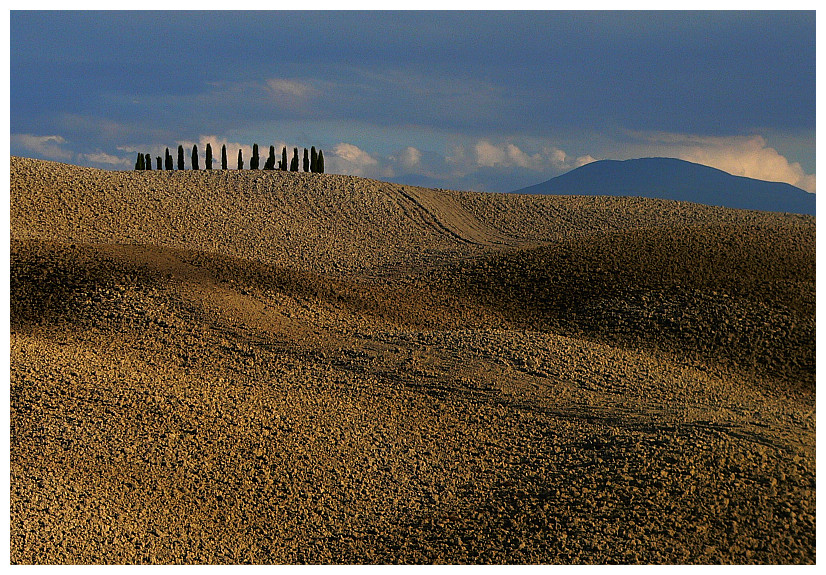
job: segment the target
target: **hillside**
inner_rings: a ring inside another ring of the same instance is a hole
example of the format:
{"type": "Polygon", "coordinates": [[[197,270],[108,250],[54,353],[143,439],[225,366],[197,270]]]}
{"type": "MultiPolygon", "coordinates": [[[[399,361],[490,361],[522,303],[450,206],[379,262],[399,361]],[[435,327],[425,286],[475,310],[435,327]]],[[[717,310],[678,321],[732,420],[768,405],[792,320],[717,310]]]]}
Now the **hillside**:
{"type": "Polygon", "coordinates": [[[605,160],[593,162],[539,184],[521,189],[516,192],[530,194],[624,196],[677,200],[731,208],[815,215],[815,195],[786,183],[765,181],[733,175],[711,167],[672,158],[643,158],[623,161],[605,160]]]}
{"type": "Polygon", "coordinates": [[[339,175],[272,172],[110,172],[13,157],[11,161],[11,541],[11,563],[806,563],[815,562],[814,218],[637,198],[528,196],[431,190],[339,175]]]}

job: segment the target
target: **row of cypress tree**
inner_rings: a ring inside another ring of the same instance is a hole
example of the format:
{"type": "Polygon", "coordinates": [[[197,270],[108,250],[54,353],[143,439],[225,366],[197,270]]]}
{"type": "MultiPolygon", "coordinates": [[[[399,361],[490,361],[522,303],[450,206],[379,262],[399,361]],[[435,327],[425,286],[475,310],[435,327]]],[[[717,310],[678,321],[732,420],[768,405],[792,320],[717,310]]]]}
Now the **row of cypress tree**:
{"type": "MultiPolygon", "coordinates": [[[[324,160],[323,153],[319,148],[318,153],[313,145],[310,150],[304,149],[302,166],[304,172],[324,173],[324,160]]],[[[276,160],[275,147],[271,145],[269,151],[269,155],[263,166],[263,170],[275,170],[288,171],[288,166],[286,145],[282,150],[280,160],[276,160]]],[[[167,147],[164,158],[156,157],[156,170],[174,170],[172,155],[167,147]]],[[[150,154],[138,153],[134,170],[152,170],[152,159],[150,154]]],[[[249,169],[259,169],[260,159],[257,144],[253,144],[252,153],[249,164],[249,169]]],[[[194,144],[191,155],[191,170],[200,170],[197,145],[194,144]]],[[[298,148],[294,148],[292,160],[289,164],[289,171],[299,171],[299,161],[298,148]]],[[[205,168],[211,171],[213,164],[213,158],[211,144],[207,142],[205,168]]],[[[177,152],[177,167],[179,171],[185,169],[183,145],[179,145],[177,152]]],[[[226,146],[222,144],[221,157],[221,170],[227,170],[227,159],[226,146]]],[[[239,148],[237,159],[237,170],[244,170],[243,152],[239,148]]]]}

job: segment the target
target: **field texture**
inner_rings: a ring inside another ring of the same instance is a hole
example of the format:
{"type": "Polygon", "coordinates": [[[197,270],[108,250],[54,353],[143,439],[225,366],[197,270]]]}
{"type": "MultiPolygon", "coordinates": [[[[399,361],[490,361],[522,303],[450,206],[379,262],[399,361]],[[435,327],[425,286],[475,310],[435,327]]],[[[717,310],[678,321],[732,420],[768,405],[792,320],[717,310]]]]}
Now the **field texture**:
{"type": "Polygon", "coordinates": [[[814,217],[731,210],[678,202],[627,198],[549,197],[430,190],[340,175],[253,171],[111,172],[11,157],[10,541],[11,563],[803,563],[815,563],[815,221],[814,217]]]}

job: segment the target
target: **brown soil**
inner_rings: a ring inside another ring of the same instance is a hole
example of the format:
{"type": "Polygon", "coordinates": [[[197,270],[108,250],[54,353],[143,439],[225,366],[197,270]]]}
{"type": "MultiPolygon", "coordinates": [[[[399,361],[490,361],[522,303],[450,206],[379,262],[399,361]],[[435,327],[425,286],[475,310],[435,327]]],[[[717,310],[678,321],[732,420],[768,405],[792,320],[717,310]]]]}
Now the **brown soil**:
{"type": "Polygon", "coordinates": [[[277,172],[110,172],[13,157],[11,161],[11,336],[10,539],[11,563],[815,563],[814,217],[720,209],[678,202],[624,198],[543,197],[430,190],[344,176],[277,172]]]}

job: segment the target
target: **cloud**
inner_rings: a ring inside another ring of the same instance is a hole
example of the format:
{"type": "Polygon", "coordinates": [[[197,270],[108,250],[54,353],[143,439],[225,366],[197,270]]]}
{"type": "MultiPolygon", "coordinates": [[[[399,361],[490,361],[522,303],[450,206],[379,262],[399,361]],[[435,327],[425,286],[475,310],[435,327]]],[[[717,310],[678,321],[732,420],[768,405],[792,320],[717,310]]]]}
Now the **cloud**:
{"type": "Polygon", "coordinates": [[[577,157],[574,162],[574,167],[580,167],[589,163],[597,161],[597,159],[588,154],[577,157]]]}
{"type": "Polygon", "coordinates": [[[790,162],[775,149],[768,146],[767,141],[760,135],[748,136],[716,137],[663,133],[639,135],[647,142],[648,153],[673,157],[717,168],[735,175],[770,181],[789,183],[810,192],[816,192],[816,174],[806,174],[798,162],[790,162]]]}
{"type": "MultiPolygon", "coordinates": [[[[571,157],[564,151],[555,147],[544,147],[541,152],[530,154],[524,151],[511,142],[495,145],[486,139],[477,142],[474,147],[475,157],[475,163],[477,167],[502,168],[522,168],[539,172],[548,172],[569,170],[596,160],[592,156],[588,155],[576,157],[571,157]]],[[[455,163],[459,158],[456,153],[451,157],[455,163]]],[[[462,159],[464,159],[464,150],[462,150],[462,159]]]]}
{"type": "Polygon", "coordinates": [[[421,166],[422,152],[414,147],[408,145],[399,155],[399,161],[403,167],[409,170],[413,170],[421,166]]]}
{"type": "Polygon", "coordinates": [[[60,160],[70,160],[73,156],[72,152],[62,147],[67,142],[63,137],[56,135],[39,136],[28,134],[11,134],[11,146],[16,146],[44,158],[60,160]]]}
{"type": "Polygon", "coordinates": [[[275,78],[266,80],[266,87],[271,94],[276,97],[287,97],[297,99],[314,96],[317,91],[307,83],[295,80],[275,78]]]}
{"type": "Polygon", "coordinates": [[[340,159],[346,162],[362,166],[368,166],[375,165],[379,162],[363,150],[354,145],[347,143],[339,143],[334,149],[335,155],[340,159]]]}
{"type": "Polygon", "coordinates": [[[476,156],[476,164],[481,167],[493,167],[506,165],[506,155],[504,149],[493,145],[492,143],[486,140],[482,140],[477,142],[474,148],[476,156]]]}
{"type": "Polygon", "coordinates": [[[389,178],[394,176],[395,172],[389,162],[389,158],[381,161],[365,151],[350,143],[339,143],[333,149],[331,157],[325,156],[325,171],[331,173],[338,173],[363,177],[382,178],[389,178]]]}
{"type": "Polygon", "coordinates": [[[132,165],[132,161],[130,158],[126,158],[105,153],[106,152],[98,152],[94,153],[82,153],[77,156],[78,161],[87,162],[94,164],[100,164],[112,166],[122,166],[127,167],[132,165]]]}
{"type": "Polygon", "coordinates": [[[541,162],[542,158],[537,154],[533,156],[530,156],[513,144],[508,143],[506,147],[507,156],[512,163],[518,167],[529,168],[531,167],[532,163],[541,162]]]}

